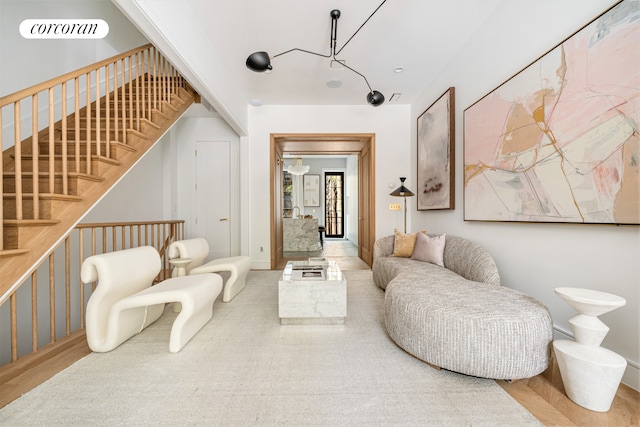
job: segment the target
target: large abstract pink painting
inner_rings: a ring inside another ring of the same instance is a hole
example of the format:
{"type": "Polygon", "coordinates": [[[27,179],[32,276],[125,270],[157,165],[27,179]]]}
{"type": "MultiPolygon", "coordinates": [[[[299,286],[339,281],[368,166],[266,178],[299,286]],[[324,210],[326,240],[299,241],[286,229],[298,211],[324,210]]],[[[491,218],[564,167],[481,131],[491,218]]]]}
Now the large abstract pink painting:
{"type": "Polygon", "coordinates": [[[640,224],[640,1],[623,0],[539,59],[464,111],[464,220],[640,224]]]}

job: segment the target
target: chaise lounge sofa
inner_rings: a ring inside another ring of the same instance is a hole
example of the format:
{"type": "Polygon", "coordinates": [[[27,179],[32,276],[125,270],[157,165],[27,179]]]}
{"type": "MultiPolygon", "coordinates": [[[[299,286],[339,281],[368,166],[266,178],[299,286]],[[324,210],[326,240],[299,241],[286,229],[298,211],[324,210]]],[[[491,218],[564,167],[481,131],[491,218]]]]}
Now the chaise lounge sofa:
{"type": "Polygon", "coordinates": [[[436,367],[478,377],[512,380],[533,377],[548,368],[552,335],[552,320],[548,308],[535,299],[512,289],[501,286],[497,267],[491,255],[479,245],[463,238],[447,235],[442,256],[442,266],[404,256],[394,256],[394,236],[388,236],[375,242],[374,248],[373,275],[375,283],[385,291],[385,325],[392,340],[405,351],[436,367]]]}

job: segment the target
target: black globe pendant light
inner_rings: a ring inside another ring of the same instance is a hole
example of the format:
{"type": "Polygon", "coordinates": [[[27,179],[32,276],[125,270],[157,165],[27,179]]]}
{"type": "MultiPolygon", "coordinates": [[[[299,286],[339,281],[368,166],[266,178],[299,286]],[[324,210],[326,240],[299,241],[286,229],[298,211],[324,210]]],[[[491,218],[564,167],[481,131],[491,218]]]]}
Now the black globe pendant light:
{"type": "Polygon", "coordinates": [[[263,72],[272,70],[271,60],[279,56],[295,51],[300,51],[306,53],[331,59],[341,63],[344,67],[361,76],[364,80],[369,90],[366,97],[367,103],[373,106],[378,106],[383,104],[385,100],[384,96],[381,92],[372,89],[366,77],[336,57],[353,38],[373,16],[387,0],[384,0],[365,21],[340,49],[336,50],[337,40],[337,24],[341,14],[340,10],[335,9],[330,12],[331,22],[331,33],[330,40],[331,52],[327,55],[317,53],[298,48],[291,49],[273,56],[264,51],[258,51],[253,53],[246,59],[246,67],[255,72],[263,72]]]}

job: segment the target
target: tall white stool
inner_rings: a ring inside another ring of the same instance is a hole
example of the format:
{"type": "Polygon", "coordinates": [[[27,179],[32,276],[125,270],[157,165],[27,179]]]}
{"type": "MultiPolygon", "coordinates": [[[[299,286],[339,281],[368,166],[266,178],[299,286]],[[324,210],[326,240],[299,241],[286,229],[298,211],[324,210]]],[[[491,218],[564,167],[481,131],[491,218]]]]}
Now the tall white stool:
{"type": "Polygon", "coordinates": [[[568,321],[576,341],[562,340],[553,341],[553,345],[563,383],[568,397],[578,405],[597,412],[608,412],[627,365],[626,359],[616,353],[599,346],[610,329],[597,317],[625,305],[626,299],[615,295],[598,291],[578,288],[562,287],[554,289],[556,294],[579,313],[568,321]]]}

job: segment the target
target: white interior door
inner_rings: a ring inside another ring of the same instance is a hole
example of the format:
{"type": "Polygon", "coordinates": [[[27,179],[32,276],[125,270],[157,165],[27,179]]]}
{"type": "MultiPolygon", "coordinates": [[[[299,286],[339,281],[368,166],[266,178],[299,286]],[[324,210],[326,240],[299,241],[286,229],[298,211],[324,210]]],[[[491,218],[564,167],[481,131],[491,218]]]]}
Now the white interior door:
{"type": "Polygon", "coordinates": [[[205,238],[208,242],[210,249],[209,259],[215,259],[230,256],[231,227],[230,222],[231,218],[230,201],[230,141],[197,141],[196,146],[196,192],[196,224],[197,236],[205,238]]]}

